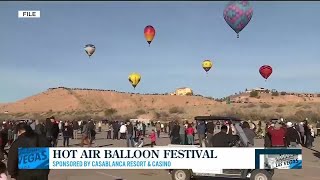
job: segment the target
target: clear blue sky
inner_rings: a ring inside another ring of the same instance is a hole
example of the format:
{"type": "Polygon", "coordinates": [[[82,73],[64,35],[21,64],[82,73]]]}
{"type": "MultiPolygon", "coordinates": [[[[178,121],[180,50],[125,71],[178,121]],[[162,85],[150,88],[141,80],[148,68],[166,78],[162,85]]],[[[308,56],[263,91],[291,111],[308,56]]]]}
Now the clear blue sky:
{"type": "Polygon", "coordinates": [[[320,88],[320,33],[319,28],[320,2],[251,2],[254,9],[253,18],[249,24],[240,34],[240,38],[236,39],[236,34],[225,22],[222,13],[227,2],[0,2],[1,41],[0,74],[1,89],[0,102],[8,102],[17,100],[57,86],[110,89],[121,91],[145,93],[164,92],[171,92],[176,88],[185,86],[190,87],[197,93],[214,97],[222,97],[247,88],[260,87],[291,91],[303,91],[318,92],[320,88]],[[17,19],[17,10],[41,10],[41,19],[17,19]],[[155,26],[157,35],[149,48],[143,34],[144,27],[149,24],[155,26]],[[259,67],[267,63],[273,67],[274,72],[266,83],[258,71],[259,67]],[[134,91],[128,80],[128,75],[132,72],[139,72],[142,76],[142,80],[134,91]],[[200,64],[205,59],[211,59],[215,65],[207,77],[200,64]],[[89,59],[82,48],[89,43],[96,45],[96,53],[89,59]]]}

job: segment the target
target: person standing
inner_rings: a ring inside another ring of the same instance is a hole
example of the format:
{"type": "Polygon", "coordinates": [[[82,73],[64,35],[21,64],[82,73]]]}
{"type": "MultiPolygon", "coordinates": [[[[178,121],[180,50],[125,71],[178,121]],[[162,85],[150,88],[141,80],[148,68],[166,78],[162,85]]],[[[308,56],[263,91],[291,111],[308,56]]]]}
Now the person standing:
{"type": "Polygon", "coordinates": [[[64,124],[62,121],[59,121],[58,123],[59,133],[62,133],[64,124]]]}
{"type": "Polygon", "coordinates": [[[82,136],[80,144],[81,147],[83,147],[85,143],[89,145],[90,144],[88,138],[89,131],[88,129],[88,125],[86,121],[83,121],[82,123],[83,127],[82,125],[82,130],[81,132],[82,136]]]}
{"type": "Polygon", "coordinates": [[[30,126],[25,123],[19,123],[16,128],[17,128],[18,138],[13,143],[9,151],[8,161],[7,165],[8,173],[11,177],[17,180],[48,180],[48,176],[50,171],[49,169],[42,170],[42,169],[27,170],[19,169],[18,166],[19,159],[18,158],[18,149],[21,148],[42,147],[50,147],[51,145],[45,136],[39,135],[33,132],[33,131],[30,126]]]}
{"type": "Polygon", "coordinates": [[[205,138],[206,125],[204,121],[200,121],[200,122],[197,126],[197,130],[199,141],[200,146],[202,146],[203,141],[205,138]]]}
{"type": "MultiPolygon", "coordinates": [[[[186,130],[187,139],[188,145],[194,145],[194,127],[193,129],[192,124],[189,124],[187,129],[186,130]]],[[[198,140],[201,142],[203,141],[198,140]]]]}
{"type": "Polygon", "coordinates": [[[51,143],[49,144],[53,144],[53,130],[52,132],[53,125],[52,120],[51,122],[50,118],[46,118],[45,125],[45,131],[47,140],[51,143]]]}
{"type": "Polygon", "coordinates": [[[89,119],[87,126],[88,130],[88,136],[89,144],[91,145],[93,141],[92,135],[94,130],[95,130],[95,125],[93,121],[93,119],[89,119]]]}
{"type": "Polygon", "coordinates": [[[106,125],[107,139],[111,139],[111,137],[112,125],[108,122],[107,121],[106,125]]]}
{"type": "Polygon", "coordinates": [[[161,127],[160,122],[159,120],[156,125],[157,137],[158,138],[160,138],[161,127]]]}
{"type": "Polygon", "coordinates": [[[58,142],[59,132],[60,132],[58,122],[54,119],[56,118],[52,116],[50,119],[53,125],[52,128],[52,147],[57,147],[58,142]]]}
{"type": "Polygon", "coordinates": [[[307,120],[304,120],[304,125],[303,125],[305,136],[305,141],[304,143],[306,144],[304,144],[306,148],[311,148],[312,144],[311,142],[312,140],[311,134],[311,130],[310,128],[307,120]]]}
{"type": "Polygon", "coordinates": [[[213,121],[210,121],[206,124],[207,128],[206,126],[207,132],[207,141],[209,145],[210,148],[211,145],[211,140],[214,134],[214,127],[215,129],[213,121]]]}
{"type": "Polygon", "coordinates": [[[132,122],[128,121],[127,124],[127,132],[126,137],[127,143],[127,147],[130,147],[131,144],[131,147],[134,147],[134,142],[133,138],[134,128],[132,122]]]}
{"type": "Polygon", "coordinates": [[[71,128],[67,122],[64,124],[63,132],[62,130],[63,138],[63,146],[65,147],[69,147],[69,140],[71,136],[71,128]]]}
{"type": "Polygon", "coordinates": [[[8,146],[10,147],[14,140],[14,131],[12,126],[11,124],[8,128],[8,146]]]}
{"type": "Polygon", "coordinates": [[[126,139],[126,136],[127,128],[125,124],[121,123],[120,130],[120,139],[126,139]]]}
{"type": "Polygon", "coordinates": [[[98,131],[101,132],[102,130],[102,122],[100,120],[98,123],[98,131]]]}
{"type": "Polygon", "coordinates": [[[43,124],[39,123],[39,120],[36,120],[35,123],[35,132],[39,135],[45,135],[45,128],[43,124]]]}
{"type": "Polygon", "coordinates": [[[73,123],[73,137],[74,139],[78,139],[79,125],[79,123],[75,120],[71,123],[73,123]]]}
{"type": "Polygon", "coordinates": [[[118,121],[117,121],[113,123],[113,140],[116,140],[114,139],[118,140],[119,138],[119,129],[120,129],[118,121]]]}
{"type": "Polygon", "coordinates": [[[299,127],[299,131],[301,139],[301,142],[304,147],[305,145],[305,135],[304,122],[300,122],[299,127]]]}
{"type": "Polygon", "coordinates": [[[254,145],[254,139],[256,136],[256,135],[253,129],[250,128],[250,124],[247,122],[243,122],[242,126],[244,134],[245,134],[248,140],[248,145],[249,147],[253,147],[254,145]]]}
{"type": "Polygon", "coordinates": [[[156,134],[153,128],[152,131],[150,135],[151,145],[151,147],[154,147],[156,144],[156,134]]]}
{"type": "Polygon", "coordinates": [[[146,135],[146,125],[144,121],[142,124],[142,129],[143,137],[147,136],[146,135]]]}
{"type": "Polygon", "coordinates": [[[180,132],[180,127],[177,122],[174,122],[174,124],[170,135],[171,139],[171,144],[180,144],[180,137],[179,130],[180,132]]]}
{"type": "Polygon", "coordinates": [[[142,136],[143,126],[142,128],[142,123],[141,122],[137,122],[137,133],[138,135],[136,136],[140,136],[138,137],[142,136]]]}
{"type": "Polygon", "coordinates": [[[270,133],[271,141],[271,146],[274,147],[286,147],[285,144],[285,136],[286,132],[284,128],[283,128],[281,124],[277,123],[273,126],[275,127],[270,127],[268,130],[269,135],[270,133]]]}
{"type": "Polygon", "coordinates": [[[168,128],[167,130],[168,126],[168,123],[164,123],[164,133],[167,133],[168,132],[168,128]]]}
{"type": "Polygon", "coordinates": [[[181,146],[182,145],[186,145],[186,140],[185,142],[186,136],[186,129],[183,122],[181,122],[180,125],[179,131],[180,141],[181,146]]]}
{"type": "Polygon", "coordinates": [[[287,128],[285,138],[287,148],[288,147],[298,147],[296,146],[301,145],[301,140],[299,132],[295,129],[294,128],[292,123],[291,122],[287,122],[287,128]]]}
{"type": "Polygon", "coordinates": [[[310,124],[309,123],[310,135],[311,133],[310,140],[310,144],[309,144],[311,149],[312,148],[314,147],[313,143],[315,138],[316,138],[316,135],[312,125],[310,124]]]}
{"type": "Polygon", "coordinates": [[[8,154],[6,150],[5,151],[5,147],[8,142],[8,129],[6,125],[7,124],[4,124],[1,131],[0,132],[1,142],[0,146],[1,160],[5,159],[4,158],[4,156],[5,154],[8,158],[8,154]]]}

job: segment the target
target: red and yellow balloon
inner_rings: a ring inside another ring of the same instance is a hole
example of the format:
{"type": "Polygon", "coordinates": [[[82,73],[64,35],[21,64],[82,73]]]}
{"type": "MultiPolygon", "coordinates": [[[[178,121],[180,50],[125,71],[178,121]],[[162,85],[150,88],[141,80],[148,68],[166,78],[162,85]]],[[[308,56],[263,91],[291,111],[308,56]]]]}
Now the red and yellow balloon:
{"type": "Polygon", "coordinates": [[[150,25],[149,25],[147,26],[146,26],[144,30],[144,34],[145,38],[149,45],[150,47],[150,45],[153,40],[155,36],[156,32],[154,27],[150,25]]]}

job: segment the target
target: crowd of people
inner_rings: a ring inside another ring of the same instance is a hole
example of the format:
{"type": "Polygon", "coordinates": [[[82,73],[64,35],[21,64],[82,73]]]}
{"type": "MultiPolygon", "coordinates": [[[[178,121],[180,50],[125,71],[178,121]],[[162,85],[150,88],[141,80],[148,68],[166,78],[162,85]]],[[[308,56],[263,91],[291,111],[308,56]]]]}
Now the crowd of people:
{"type": "MultiPolygon", "coordinates": [[[[62,145],[68,148],[70,139],[79,140],[79,146],[82,147],[86,145],[90,147],[94,142],[97,131],[99,132],[106,131],[105,139],[121,140],[125,140],[127,147],[141,147],[145,146],[145,138],[149,137],[150,147],[157,146],[157,140],[163,134],[167,134],[170,138],[171,144],[188,145],[194,145],[196,137],[200,145],[204,144],[208,147],[229,147],[235,145],[239,141],[234,123],[230,121],[199,121],[195,123],[191,122],[172,121],[168,122],[152,121],[148,123],[136,121],[100,121],[96,122],[92,119],[85,121],[58,121],[53,117],[49,117],[43,123],[37,120],[20,122],[14,121],[6,121],[2,122],[0,134],[0,157],[2,161],[0,161],[0,180],[5,178],[7,172],[14,178],[18,180],[21,179],[25,180],[38,179],[44,180],[48,179],[49,170],[18,170],[18,148],[23,147],[57,147],[60,135],[63,141],[62,145]],[[9,152],[5,151],[6,146],[10,147],[9,152]],[[7,160],[7,166],[3,163],[7,160]]],[[[303,146],[307,148],[312,148],[315,136],[320,135],[320,131],[314,131],[320,129],[320,122],[317,122],[316,128],[309,124],[307,119],[299,123],[285,122],[281,120],[275,122],[273,121],[267,122],[264,132],[260,121],[257,125],[250,121],[240,123],[244,133],[248,139],[248,143],[242,146],[254,146],[254,140],[259,133],[263,132],[264,140],[264,144],[266,148],[273,148],[296,147],[303,146]]]]}
{"type": "MultiPolygon", "coordinates": [[[[264,146],[268,148],[273,147],[293,147],[302,146],[308,148],[314,147],[313,142],[317,135],[320,135],[320,131],[316,131],[320,127],[320,122],[317,122],[316,130],[314,127],[305,120],[299,123],[285,122],[282,120],[274,122],[271,121],[266,123],[265,131],[262,130],[261,120],[257,125],[251,121],[247,122],[241,122],[242,128],[248,140],[248,144],[245,146],[254,146],[254,140],[262,131],[264,139],[264,146]]],[[[206,146],[215,147],[221,147],[221,145],[231,144],[235,141],[234,136],[236,132],[235,128],[232,122],[228,121],[219,121],[215,123],[212,121],[199,121],[197,124],[185,122],[186,123],[173,122],[169,123],[169,131],[171,139],[171,144],[194,145],[196,134],[199,141],[199,144],[202,145],[205,139],[206,146]],[[217,129],[220,132],[216,133],[217,129]]]]}

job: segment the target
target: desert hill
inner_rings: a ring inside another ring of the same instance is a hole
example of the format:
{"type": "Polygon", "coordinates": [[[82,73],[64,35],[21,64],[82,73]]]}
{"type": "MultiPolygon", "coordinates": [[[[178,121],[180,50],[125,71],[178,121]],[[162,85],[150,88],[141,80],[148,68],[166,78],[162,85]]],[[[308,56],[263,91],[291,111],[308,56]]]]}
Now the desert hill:
{"type": "Polygon", "coordinates": [[[123,117],[138,118],[136,117],[163,119],[176,118],[184,118],[189,119],[197,115],[234,115],[249,119],[264,119],[272,117],[285,117],[295,119],[304,119],[306,115],[311,119],[317,119],[320,114],[320,98],[316,95],[275,93],[249,93],[247,92],[233,95],[228,98],[217,100],[200,96],[179,96],[164,94],[139,94],[119,92],[111,90],[68,88],[60,87],[62,88],[51,88],[44,92],[26,98],[16,102],[4,104],[0,104],[0,111],[2,118],[43,118],[49,115],[55,115],[61,118],[72,118],[88,116],[115,118],[123,117]],[[227,104],[227,99],[232,102],[227,104]]]}

